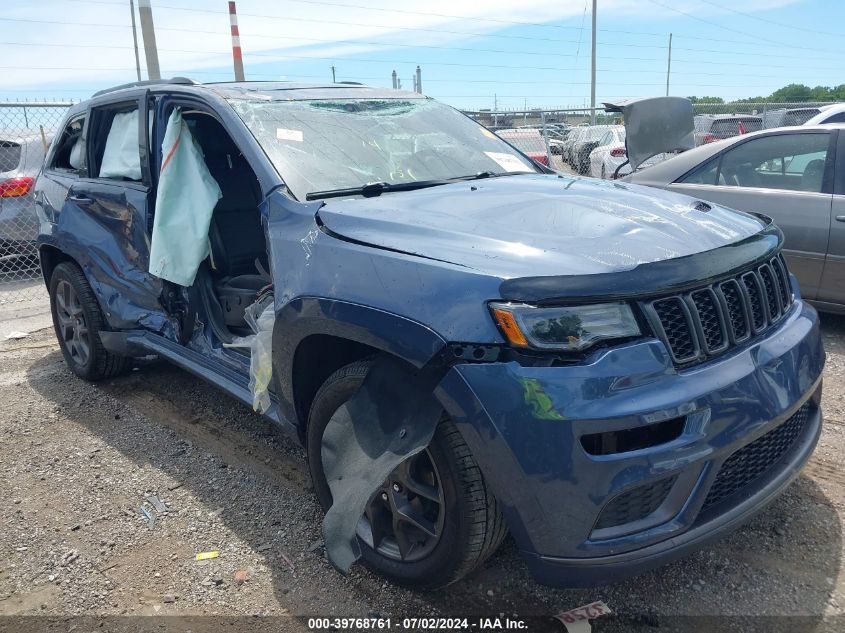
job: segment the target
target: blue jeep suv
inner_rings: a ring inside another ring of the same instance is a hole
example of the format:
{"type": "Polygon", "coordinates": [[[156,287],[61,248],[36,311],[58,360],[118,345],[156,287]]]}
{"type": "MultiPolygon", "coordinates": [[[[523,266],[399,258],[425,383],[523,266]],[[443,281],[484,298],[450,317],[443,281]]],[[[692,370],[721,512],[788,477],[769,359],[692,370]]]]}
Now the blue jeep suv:
{"type": "Polygon", "coordinates": [[[623,183],[569,177],[537,164],[466,116],[422,95],[350,84],[226,83],[201,85],[182,78],[120,86],[70,108],[36,183],[40,259],[60,348],[71,371],[86,380],[104,379],[128,370],[133,356],[158,354],[262,412],[305,444],[316,495],[327,512],[324,530],[329,558],[343,571],[357,558],[396,582],[422,587],[443,586],[465,575],[491,555],[509,531],[537,580],[564,587],[610,583],[681,556],[742,524],[785,489],[811,455],[820,433],[823,353],[816,312],[804,302],[781,254],[783,234],[771,221],[678,195],[623,183]]]}

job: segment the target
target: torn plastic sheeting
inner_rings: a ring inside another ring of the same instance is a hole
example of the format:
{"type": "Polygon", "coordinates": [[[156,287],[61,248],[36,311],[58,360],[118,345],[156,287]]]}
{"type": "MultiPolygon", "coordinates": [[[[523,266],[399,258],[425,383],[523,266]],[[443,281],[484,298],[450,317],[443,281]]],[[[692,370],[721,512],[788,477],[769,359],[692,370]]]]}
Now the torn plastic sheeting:
{"type": "Polygon", "coordinates": [[[186,287],[193,285],[199,265],[209,254],[209,243],[208,234],[213,210],[222,195],[220,188],[209,172],[200,149],[188,127],[184,122],[179,108],[174,108],[168,121],[162,146],[162,165],[159,178],[151,243],[149,272],[161,278],[186,287]]]}
{"type": "Polygon", "coordinates": [[[328,559],[344,575],[361,555],[356,528],[370,498],[392,471],[405,460],[425,449],[431,441],[441,414],[441,407],[431,394],[442,376],[442,371],[436,368],[414,369],[389,355],[382,355],[376,360],[356,394],[337,410],[324,432],[321,450],[324,471],[334,502],[326,514],[323,523],[323,533],[328,559]]]}
{"type": "Polygon", "coordinates": [[[139,150],[139,128],[138,109],[127,112],[121,112],[114,115],[107,137],[98,177],[105,178],[119,178],[123,177],[138,181],[142,179],[139,150]]]}
{"type": "Polygon", "coordinates": [[[263,414],[270,409],[271,403],[269,392],[269,384],[272,377],[272,334],[275,317],[273,295],[268,294],[246,308],[244,314],[245,320],[255,334],[244,337],[237,337],[230,343],[223,345],[227,347],[236,347],[250,349],[250,376],[249,387],[253,397],[253,409],[263,414]]]}

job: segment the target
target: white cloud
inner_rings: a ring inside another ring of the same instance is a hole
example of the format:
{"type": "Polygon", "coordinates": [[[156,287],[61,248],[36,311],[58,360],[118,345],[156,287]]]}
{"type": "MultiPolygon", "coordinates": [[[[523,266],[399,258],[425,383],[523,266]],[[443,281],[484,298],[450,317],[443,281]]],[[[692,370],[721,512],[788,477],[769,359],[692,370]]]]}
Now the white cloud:
{"type": "MultiPolygon", "coordinates": [[[[340,5],[350,2],[386,10],[376,11],[291,1],[281,4],[270,0],[238,0],[242,44],[247,66],[266,62],[295,60],[297,56],[333,59],[387,49],[393,45],[438,46],[458,45],[482,48],[522,47],[526,50],[542,48],[542,42],[490,38],[481,43],[472,34],[493,34],[515,22],[544,23],[569,19],[568,28],[530,29],[539,37],[573,41],[579,38],[578,27],[585,8],[583,0],[493,0],[466,2],[436,0],[420,4],[397,5],[394,0],[327,0],[340,5]]],[[[1,58],[16,60],[15,68],[6,68],[0,76],[0,90],[75,83],[100,84],[134,80],[135,66],[128,6],[104,0],[49,1],[4,8],[4,19],[66,22],[57,24],[7,20],[3,41],[33,44],[28,46],[0,45],[1,58]]],[[[231,42],[225,1],[152,0],[160,62],[164,76],[194,72],[202,81],[205,69],[231,68],[231,42]]],[[[662,19],[679,16],[672,11],[640,0],[602,0],[600,8],[603,15],[633,15],[641,21],[650,15],[662,19]]],[[[720,10],[700,1],[660,0],[685,12],[716,18],[720,10]]],[[[747,0],[737,7],[746,12],[790,4],[798,0],[747,0]]],[[[409,60],[421,56],[420,49],[397,46],[396,58],[409,60]]],[[[584,59],[589,45],[589,18],[581,35],[584,59]]],[[[285,71],[295,75],[295,64],[288,64],[285,71]]],[[[389,75],[383,65],[372,72],[389,75]]],[[[142,47],[141,64],[145,66],[142,47]]]]}

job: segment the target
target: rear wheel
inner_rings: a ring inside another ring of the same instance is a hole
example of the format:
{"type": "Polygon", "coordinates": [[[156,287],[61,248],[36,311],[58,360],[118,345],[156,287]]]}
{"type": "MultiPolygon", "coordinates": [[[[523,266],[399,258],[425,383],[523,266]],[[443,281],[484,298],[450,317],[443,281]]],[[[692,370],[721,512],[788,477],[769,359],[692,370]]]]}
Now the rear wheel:
{"type": "MultiPolygon", "coordinates": [[[[495,499],[488,489],[478,466],[462,437],[452,422],[444,417],[439,424],[431,443],[425,450],[401,463],[372,495],[357,527],[363,560],[368,567],[398,583],[421,588],[434,588],[452,583],[473,570],[496,550],[506,534],[506,528],[495,499]]],[[[342,368],[329,377],[316,395],[309,417],[307,450],[312,477],[318,498],[324,510],[332,506],[332,495],[325,477],[322,456],[322,437],[328,425],[340,423],[335,414],[342,405],[355,395],[372,364],[363,360],[342,368]]]]}
{"type": "Polygon", "coordinates": [[[129,369],[132,359],[111,354],[103,347],[99,333],[103,330],[104,320],[93,292],[79,267],[70,262],[61,262],[55,269],[50,279],[50,303],[55,332],[64,358],[70,369],[78,376],[84,379],[93,381],[117,375],[129,369]]]}

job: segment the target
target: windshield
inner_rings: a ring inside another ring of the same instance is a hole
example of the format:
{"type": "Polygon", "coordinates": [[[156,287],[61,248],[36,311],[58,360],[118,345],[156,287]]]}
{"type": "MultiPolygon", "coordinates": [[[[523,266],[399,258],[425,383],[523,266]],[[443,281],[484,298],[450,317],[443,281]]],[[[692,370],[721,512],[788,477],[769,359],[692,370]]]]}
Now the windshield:
{"type": "Polygon", "coordinates": [[[466,177],[481,173],[495,175],[538,171],[530,162],[488,130],[449,107],[428,99],[393,99],[347,100],[264,101],[232,99],[231,104],[265,151],[292,194],[302,201],[310,193],[360,187],[375,183],[399,184],[466,177]]]}

